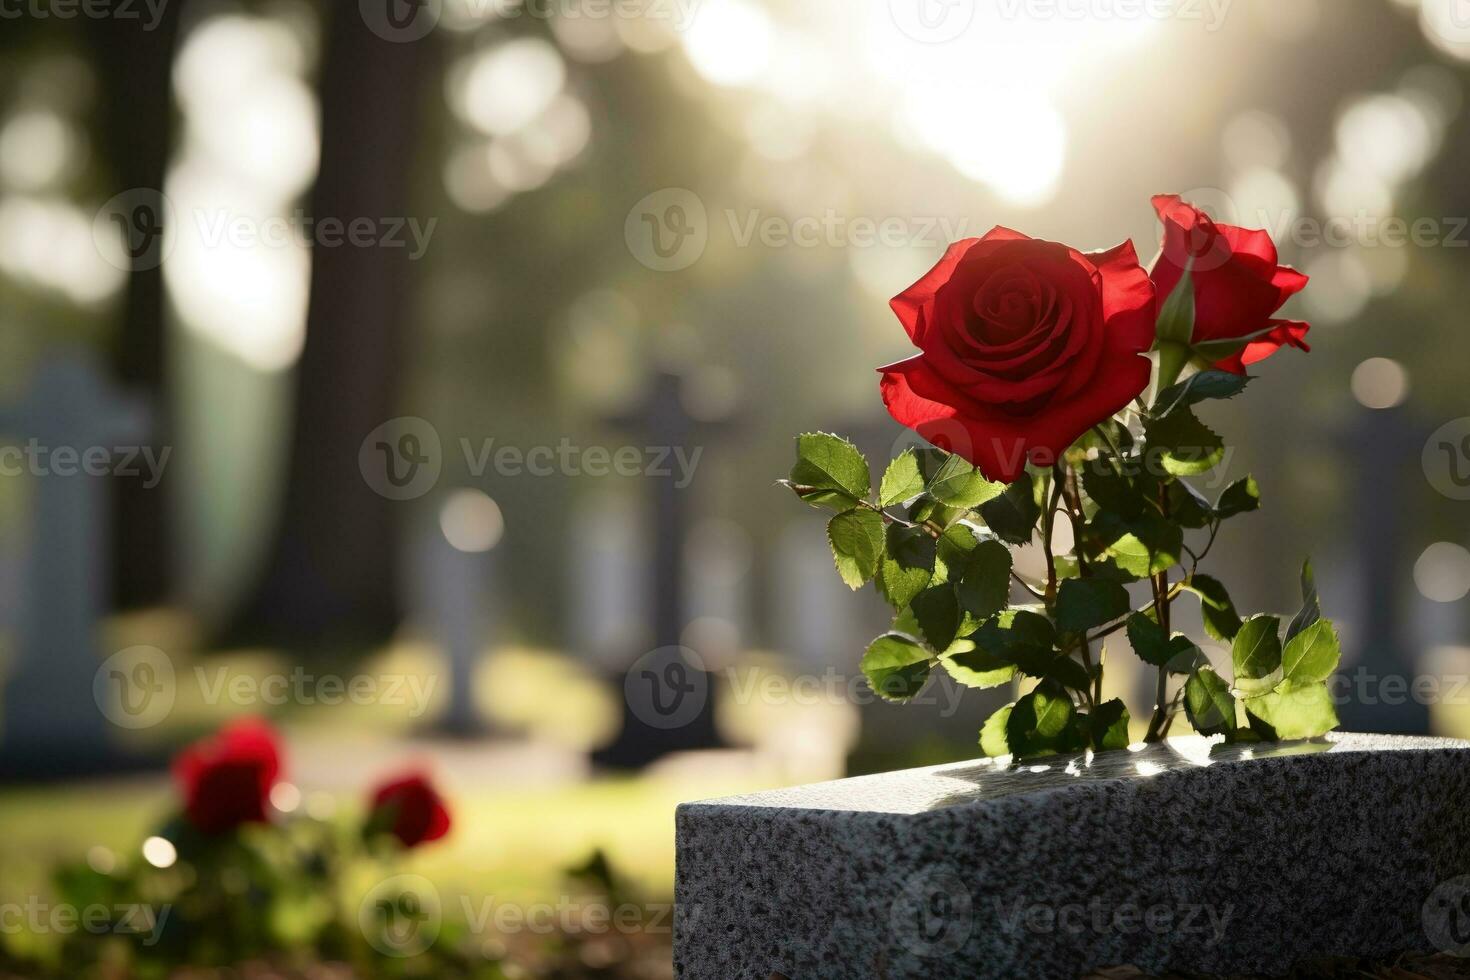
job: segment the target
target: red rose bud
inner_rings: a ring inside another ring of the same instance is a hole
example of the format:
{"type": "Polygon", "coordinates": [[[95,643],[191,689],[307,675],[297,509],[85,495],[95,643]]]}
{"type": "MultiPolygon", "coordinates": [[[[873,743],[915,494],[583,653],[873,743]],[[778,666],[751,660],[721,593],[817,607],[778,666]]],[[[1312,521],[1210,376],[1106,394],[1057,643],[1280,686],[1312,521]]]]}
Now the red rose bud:
{"type": "Polygon", "coordinates": [[[1239,373],[1287,345],[1308,351],[1304,338],[1311,327],[1307,323],[1274,318],[1284,302],[1305,287],[1309,277],[1291,268],[1279,265],[1276,246],[1267,232],[1215,223],[1208,215],[1174,195],[1159,195],[1152,200],[1164,227],[1163,248],[1151,275],[1161,307],[1190,267],[1194,288],[1194,315],[1193,346],[1203,349],[1219,369],[1239,373]]]}
{"type": "Polygon", "coordinates": [[[406,848],[440,839],[448,833],[451,825],[451,817],[442,799],[426,777],[415,774],[391,781],[378,788],[372,795],[371,813],[368,822],[369,833],[393,834],[406,848]]]}
{"type": "Polygon", "coordinates": [[[1048,467],[1082,434],[1123,408],[1149,385],[1152,364],[1143,355],[1154,345],[1155,290],[1130,241],[1106,252],[1085,254],[1067,246],[1035,239],[998,227],[982,238],[955,242],[937,266],[890,304],[921,354],[882,369],[882,396],[891,415],[933,444],[964,457],[992,481],[1014,482],[1029,461],[1048,467]]]}
{"type": "Polygon", "coordinates": [[[228,725],[213,737],[196,743],[180,753],[174,761],[173,773],[183,799],[186,818],[199,830],[207,834],[222,834],[246,823],[266,822],[269,795],[279,776],[279,746],[277,734],[263,721],[249,719],[228,725]]]}

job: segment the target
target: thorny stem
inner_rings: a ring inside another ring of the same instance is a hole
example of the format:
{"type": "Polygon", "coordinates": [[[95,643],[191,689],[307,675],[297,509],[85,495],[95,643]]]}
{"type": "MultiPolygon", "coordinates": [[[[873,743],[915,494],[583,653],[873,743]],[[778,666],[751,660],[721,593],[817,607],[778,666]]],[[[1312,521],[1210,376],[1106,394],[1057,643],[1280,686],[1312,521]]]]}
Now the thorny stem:
{"type": "MultiPolygon", "coordinates": [[[[1151,742],[1162,741],[1169,717],[1168,674],[1165,666],[1159,666],[1158,674],[1155,711],[1151,720],[1146,741],[1151,742]]],[[[1152,585],[1155,599],[1154,608],[1157,620],[1167,636],[1171,631],[1170,614],[1170,602],[1173,596],[1170,590],[1167,569],[1153,576],[1152,585]]],[[[1158,501],[1163,516],[1167,519],[1169,515],[1167,492],[1161,487],[1158,501]]]]}

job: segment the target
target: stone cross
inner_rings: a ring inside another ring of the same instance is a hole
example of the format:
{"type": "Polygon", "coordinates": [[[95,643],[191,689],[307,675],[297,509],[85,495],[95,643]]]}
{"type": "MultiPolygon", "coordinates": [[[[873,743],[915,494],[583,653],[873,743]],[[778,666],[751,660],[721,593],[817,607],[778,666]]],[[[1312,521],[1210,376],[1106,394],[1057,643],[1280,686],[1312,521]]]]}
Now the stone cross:
{"type": "Polygon", "coordinates": [[[88,457],[109,467],[123,464],[113,450],[143,442],[149,428],[146,404],[115,389],[90,357],[69,352],[42,362],[24,399],[0,411],[0,430],[14,438],[2,479],[29,479],[30,517],[25,542],[13,668],[4,682],[3,733],[0,737],[7,768],[46,773],[98,767],[110,755],[107,722],[93,696],[95,676],[102,662],[96,630],[110,603],[110,522],[108,477],[82,465],[88,457]]]}
{"type": "MultiPolygon", "coordinates": [[[[618,768],[640,767],[670,752],[723,746],[714,725],[712,677],[679,650],[687,615],[683,569],[684,546],[689,528],[689,488],[679,486],[679,468],[670,465],[667,471],[642,477],[650,487],[646,502],[652,534],[650,583],[652,587],[651,631],[653,649],[635,663],[629,673],[615,678],[623,703],[623,727],[616,741],[596,755],[598,763],[618,768]]],[[[712,427],[689,417],[681,397],[682,377],[669,371],[656,374],[649,398],[633,417],[610,421],[648,447],[681,447],[687,454],[712,427]]]]}

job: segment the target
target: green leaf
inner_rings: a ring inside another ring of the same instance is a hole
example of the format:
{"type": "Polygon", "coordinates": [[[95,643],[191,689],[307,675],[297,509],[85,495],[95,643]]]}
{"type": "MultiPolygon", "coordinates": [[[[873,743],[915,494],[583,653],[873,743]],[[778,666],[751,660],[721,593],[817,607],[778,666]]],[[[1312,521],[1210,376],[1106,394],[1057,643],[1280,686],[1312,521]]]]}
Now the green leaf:
{"type": "Polygon", "coordinates": [[[1286,740],[1313,738],[1324,735],[1336,728],[1339,721],[1327,687],[1323,682],[1287,681],[1271,693],[1245,701],[1247,712],[1262,723],[1275,738],[1286,740]]]}
{"type": "Polygon", "coordinates": [[[1209,369],[1197,373],[1191,377],[1168,388],[1155,399],[1155,405],[1162,407],[1154,413],[1160,416],[1166,415],[1178,408],[1186,408],[1210,399],[1230,399],[1241,393],[1254,378],[1221,370],[1209,369]]]}
{"type": "Polygon", "coordinates": [[[911,606],[924,638],[935,651],[944,651],[953,642],[960,625],[961,613],[954,586],[947,584],[927,588],[913,600],[911,606]]]}
{"type": "Polygon", "coordinates": [[[1222,520],[1241,514],[1259,510],[1261,503],[1259,486],[1253,477],[1248,476],[1231,484],[1222,494],[1214,509],[1217,516],[1222,520]]]}
{"type": "Polygon", "coordinates": [[[1227,734],[1234,730],[1236,722],[1235,701],[1229,690],[1229,685],[1212,668],[1205,666],[1195,671],[1186,682],[1184,702],[1187,715],[1195,730],[1203,735],[1227,734]]]}
{"type": "Polygon", "coordinates": [[[1196,529],[1208,526],[1215,518],[1215,507],[1193,487],[1181,478],[1171,482],[1168,486],[1169,512],[1172,520],[1186,528],[1196,529]]]}
{"type": "Polygon", "coordinates": [[[1301,588],[1303,599],[1303,606],[1288,626],[1286,637],[1288,642],[1309,627],[1320,620],[1321,616],[1320,602],[1313,569],[1311,562],[1307,560],[1304,564],[1301,575],[1301,588]]]}
{"type": "Polygon", "coordinates": [[[1015,704],[1003,706],[992,714],[981,729],[979,742],[982,750],[988,758],[996,758],[1011,754],[1006,732],[1015,704]]]}
{"type": "Polygon", "coordinates": [[[815,505],[847,510],[869,495],[871,478],[866,460],[851,442],[827,433],[808,433],[797,437],[798,459],[791,472],[789,486],[804,500],[815,505]]]}
{"type": "Polygon", "coordinates": [[[1127,634],[1134,653],[1147,663],[1156,666],[1164,666],[1172,655],[1170,649],[1169,636],[1162,626],[1146,613],[1139,612],[1134,614],[1128,619],[1127,634]]]}
{"type": "Polygon", "coordinates": [[[1090,530],[1104,542],[1109,553],[1119,568],[1131,575],[1142,579],[1177,566],[1183,543],[1183,529],[1152,510],[1137,519],[1128,521],[1108,512],[1100,512],[1089,525],[1090,530]]]}
{"type": "Polygon", "coordinates": [[[1099,751],[1126,749],[1131,743],[1129,731],[1130,716],[1125,704],[1121,699],[1113,699],[1097,706],[1089,717],[1089,722],[1092,746],[1099,751]]]}
{"type": "Polygon", "coordinates": [[[1289,682],[1323,682],[1329,679],[1337,668],[1341,658],[1341,650],[1339,638],[1332,622],[1320,619],[1294,636],[1286,643],[1282,656],[1282,668],[1285,680],[1289,682]]]}
{"type": "Polygon", "coordinates": [[[1083,664],[1067,655],[1063,654],[1055,656],[1040,670],[1035,672],[1035,676],[1056,682],[1071,690],[1084,691],[1091,687],[1092,679],[1083,664]]]}
{"type": "MultiPolygon", "coordinates": [[[[1161,305],[1156,327],[1156,337],[1161,344],[1170,343],[1187,347],[1192,345],[1196,315],[1195,288],[1192,269],[1193,263],[1191,259],[1180,280],[1161,305]]],[[[1163,382],[1165,386],[1172,384],[1172,378],[1163,382]]]]}
{"type": "Polygon", "coordinates": [[[936,562],[936,542],[924,528],[911,528],[891,524],[886,531],[887,548],[880,562],[877,585],[880,593],[896,609],[906,608],[919,593],[928,587],[934,575],[936,562]]]}
{"type": "Polygon", "coordinates": [[[1172,655],[1164,666],[1168,673],[1183,676],[1188,675],[1201,667],[1209,665],[1209,661],[1203,650],[1187,636],[1182,634],[1176,634],[1170,638],[1170,650],[1172,655]]]}
{"type": "Polygon", "coordinates": [[[1206,426],[1187,408],[1180,408],[1161,418],[1150,419],[1145,426],[1150,459],[1157,451],[1163,450],[1159,461],[1166,472],[1173,476],[1190,476],[1207,472],[1219,464],[1224,454],[1224,443],[1221,437],[1206,426]]]}
{"type": "Polygon", "coordinates": [[[936,572],[940,572],[942,565],[943,580],[949,581],[961,578],[979,544],[976,530],[962,521],[950,527],[937,539],[938,557],[936,572]]]}
{"type": "Polygon", "coordinates": [[[889,633],[877,638],[867,649],[861,662],[861,668],[873,691],[885,700],[900,702],[911,700],[921,692],[931,672],[930,653],[910,637],[896,633],[889,633]]]}
{"type": "Polygon", "coordinates": [[[1010,593],[1010,582],[1013,560],[1010,550],[998,541],[987,541],[979,544],[971,554],[957,589],[958,597],[965,610],[978,619],[985,621],[1007,607],[1010,593]]]}
{"type": "Polygon", "coordinates": [[[1233,641],[1232,658],[1236,688],[1247,698],[1257,696],[1273,689],[1281,682],[1282,648],[1279,636],[1280,624],[1279,617],[1258,615],[1245,622],[1233,641]]]}
{"type": "Polygon", "coordinates": [[[1143,495],[1137,485],[1115,470],[1104,459],[1095,459],[1087,462],[1082,468],[1082,484],[1087,497],[1097,504],[1099,508],[1110,511],[1125,519],[1136,518],[1142,514],[1145,506],[1143,495]]]}
{"type": "Polygon", "coordinates": [[[940,658],[941,664],[955,681],[967,687],[979,689],[992,689],[1009,683],[1016,677],[1017,667],[998,658],[985,650],[977,649],[940,658]]]}
{"type": "Polygon", "coordinates": [[[980,506],[980,516],[991,530],[1004,541],[1012,544],[1023,545],[1029,543],[1034,529],[1041,515],[1041,508],[1035,498],[1035,485],[1030,473],[1024,473],[1019,479],[1008,487],[999,495],[980,506]]]}
{"type": "Polygon", "coordinates": [[[1061,582],[1056,605],[1056,626],[1063,633],[1083,633],[1090,629],[1106,624],[1128,613],[1130,606],[1129,594],[1122,584],[1104,579],[1069,579],[1061,582]]]}
{"type": "Polygon", "coordinates": [[[1038,674],[1054,657],[1055,631],[1050,621],[1044,616],[1024,610],[1007,610],[979,627],[970,637],[978,649],[1005,663],[1015,664],[1025,670],[1029,667],[1038,674]]]}
{"type": "Polygon", "coordinates": [[[969,512],[965,509],[950,506],[925,495],[916,500],[908,509],[908,521],[917,524],[933,524],[946,529],[969,512]]]}
{"type": "Polygon", "coordinates": [[[940,502],[953,506],[968,509],[976,507],[1000,495],[1005,489],[1005,485],[988,481],[970,464],[961,457],[952,454],[935,475],[927,489],[928,493],[940,502]]]}
{"type": "Polygon", "coordinates": [[[859,508],[837,515],[828,524],[828,537],[837,570],[846,584],[854,590],[859,589],[877,574],[880,559],[884,552],[884,524],[881,514],[866,508],[859,508]]]}
{"type": "Polygon", "coordinates": [[[1059,738],[1066,730],[1075,712],[1075,708],[1070,696],[1061,686],[1046,682],[1017,701],[1006,723],[1006,742],[1014,754],[1024,757],[1046,754],[1055,750],[1059,738]]]}
{"type": "Polygon", "coordinates": [[[879,502],[881,507],[889,507],[905,502],[922,494],[925,488],[925,481],[921,472],[916,454],[912,449],[905,451],[890,462],[880,483],[879,502]]]}
{"type": "Polygon", "coordinates": [[[1196,574],[1185,587],[1201,599],[1203,619],[1206,631],[1213,639],[1222,642],[1232,642],[1241,628],[1242,623],[1224,585],[1209,575],[1196,574]]]}

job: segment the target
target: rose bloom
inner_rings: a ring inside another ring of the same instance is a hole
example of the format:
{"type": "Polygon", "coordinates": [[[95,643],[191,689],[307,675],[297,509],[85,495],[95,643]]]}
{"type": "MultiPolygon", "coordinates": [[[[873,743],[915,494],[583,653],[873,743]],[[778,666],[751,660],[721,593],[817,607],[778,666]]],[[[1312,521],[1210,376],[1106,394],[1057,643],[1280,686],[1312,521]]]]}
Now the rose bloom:
{"type": "Polygon", "coordinates": [[[1130,241],[1102,253],[1083,253],[1065,245],[1038,240],[998,227],[982,238],[954,243],[937,266],[890,303],[920,354],[882,369],[882,397],[891,415],[933,444],[963,456],[992,481],[1014,482],[1028,462],[1050,467],[1081,434],[1123,408],[1149,385],[1152,364],[1144,355],[1153,346],[1156,319],[1154,288],[1130,241]]]}
{"type": "Polygon", "coordinates": [[[222,834],[246,823],[266,822],[269,795],[280,773],[278,738],[273,730],[261,720],[249,719],[228,725],[213,737],[194,744],[179,754],[174,763],[173,772],[183,798],[186,818],[198,829],[207,834],[222,834]]]}
{"type": "Polygon", "coordinates": [[[1304,339],[1310,328],[1308,323],[1274,318],[1283,304],[1307,285],[1308,277],[1294,269],[1279,265],[1276,246],[1267,232],[1215,223],[1208,215],[1174,195],[1155,196],[1152,202],[1164,226],[1163,247],[1152,273],[1159,305],[1175,290],[1192,258],[1196,313],[1193,343],[1251,338],[1241,351],[1221,359],[1215,367],[1243,375],[1247,366],[1265,359],[1285,345],[1311,350],[1304,339]]]}
{"type": "Polygon", "coordinates": [[[370,815],[368,823],[370,830],[393,834],[406,848],[444,838],[451,826],[451,816],[441,797],[424,775],[414,774],[384,783],[372,794],[370,815]]]}

